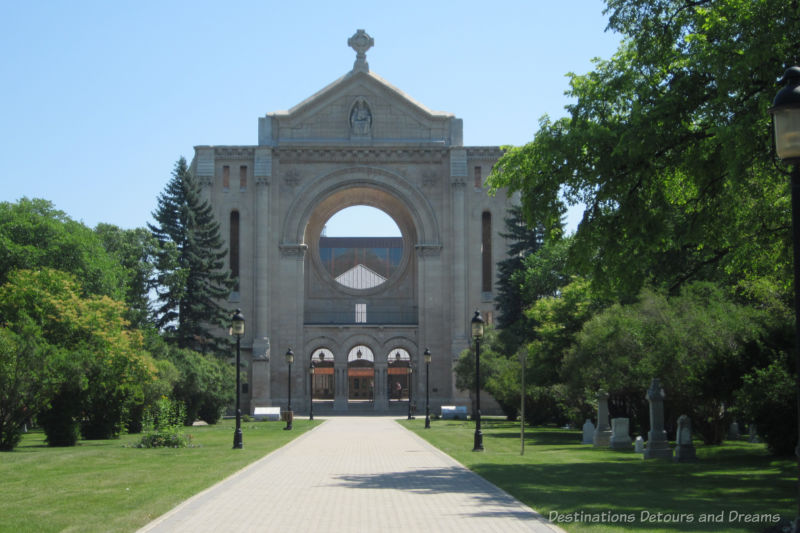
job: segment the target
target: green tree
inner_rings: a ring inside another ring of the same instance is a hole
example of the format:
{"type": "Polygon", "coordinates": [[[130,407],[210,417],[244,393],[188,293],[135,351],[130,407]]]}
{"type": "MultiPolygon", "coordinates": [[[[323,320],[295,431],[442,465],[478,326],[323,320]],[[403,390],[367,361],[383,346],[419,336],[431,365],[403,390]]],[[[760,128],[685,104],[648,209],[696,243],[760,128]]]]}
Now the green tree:
{"type": "Polygon", "coordinates": [[[210,205],[201,199],[199,188],[190,173],[184,158],[180,158],[164,191],[158,198],[158,208],[153,214],[156,224],[147,224],[157,242],[155,284],[158,302],[155,310],[156,322],[179,347],[202,351],[209,349],[221,354],[229,340],[211,334],[211,328],[224,325],[228,318],[228,312],[218,303],[228,297],[234,285],[224,261],[227,254],[219,233],[219,225],[214,216],[210,205]]]}
{"type": "Polygon", "coordinates": [[[16,348],[0,350],[3,360],[2,371],[31,373],[25,380],[16,379],[15,397],[9,399],[9,403],[33,398],[27,409],[43,423],[50,445],[73,445],[77,437],[78,421],[82,422],[81,430],[86,438],[110,438],[119,433],[126,409],[146,382],[155,376],[151,358],[142,350],[142,341],[138,332],[130,330],[124,316],[126,306],[105,296],[82,296],[79,284],[72,275],[48,268],[36,270],[21,270],[10,273],[7,281],[0,289],[0,314],[5,322],[4,326],[17,336],[16,348]],[[23,336],[36,343],[36,353],[42,361],[35,360],[20,342],[23,336]],[[16,354],[16,359],[5,359],[16,354]]]}
{"type": "Polygon", "coordinates": [[[98,224],[94,231],[101,241],[105,250],[122,268],[125,301],[128,305],[129,309],[126,315],[132,327],[139,329],[151,326],[151,312],[150,295],[151,281],[154,275],[154,260],[157,243],[152,234],[147,229],[139,228],[126,230],[110,224],[98,224]]]}
{"type": "Polygon", "coordinates": [[[23,198],[16,203],[0,202],[0,286],[6,281],[12,271],[20,269],[31,269],[46,267],[71,273],[81,280],[81,289],[88,294],[109,296],[121,299],[123,295],[123,274],[121,266],[106,252],[97,236],[83,224],[72,220],[62,212],[55,209],[48,200],[23,198]]]}
{"type": "Polygon", "coordinates": [[[554,121],[544,118],[532,143],[506,151],[489,178],[490,185],[520,191],[527,220],[553,228],[567,203],[587,206],[570,254],[579,273],[590,278],[597,291],[631,301],[647,283],[677,291],[682,284],[694,280],[717,280],[730,285],[768,275],[788,287],[790,277],[787,176],[774,165],[770,149],[768,108],[775,93],[775,81],[787,64],[798,61],[800,7],[796,2],[724,0],[677,1],[609,0],[610,29],[621,33],[624,42],[611,60],[597,61],[595,70],[583,76],[571,74],[569,117],[554,121]]]}

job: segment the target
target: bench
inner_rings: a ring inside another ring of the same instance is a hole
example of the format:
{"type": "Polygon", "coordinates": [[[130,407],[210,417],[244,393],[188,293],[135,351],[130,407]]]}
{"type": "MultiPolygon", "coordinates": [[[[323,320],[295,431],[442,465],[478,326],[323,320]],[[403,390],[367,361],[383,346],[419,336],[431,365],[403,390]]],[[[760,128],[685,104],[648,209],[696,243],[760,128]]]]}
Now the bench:
{"type": "Polygon", "coordinates": [[[467,420],[467,406],[441,406],[441,418],[444,420],[451,419],[451,420],[458,419],[467,420]]]}
{"type": "Polygon", "coordinates": [[[264,420],[279,421],[281,418],[281,414],[280,407],[254,407],[253,417],[258,420],[264,420]]]}

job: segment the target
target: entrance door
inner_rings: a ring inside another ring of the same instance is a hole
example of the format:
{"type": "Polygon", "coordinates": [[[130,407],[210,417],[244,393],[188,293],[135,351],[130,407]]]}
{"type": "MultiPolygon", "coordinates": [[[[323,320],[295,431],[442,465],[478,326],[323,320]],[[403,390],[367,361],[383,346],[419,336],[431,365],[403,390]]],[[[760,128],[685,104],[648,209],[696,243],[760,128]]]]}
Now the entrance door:
{"type": "Polygon", "coordinates": [[[372,350],[368,347],[364,345],[360,345],[351,349],[348,355],[348,402],[361,402],[366,403],[374,401],[374,356],[372,350]]]}
{"type": "Polygon", "coordinates": [[[388,368],[387,375],[388,381],[389,401],[406,401],[409,399],[410,375],[410,365],[411,363],[410,354],[405,350],[401,348],[390,351],[388,358],[388,368]]]}
{"type": "Polygon", "coordinates": [[[312,356],[312,361],[314,365],[314,373],[312,379],[312,400],[325,401],[333,401],[335,394],[334,363],[334,357],[331,351],[325,348],[316,350],[312,356]]]}

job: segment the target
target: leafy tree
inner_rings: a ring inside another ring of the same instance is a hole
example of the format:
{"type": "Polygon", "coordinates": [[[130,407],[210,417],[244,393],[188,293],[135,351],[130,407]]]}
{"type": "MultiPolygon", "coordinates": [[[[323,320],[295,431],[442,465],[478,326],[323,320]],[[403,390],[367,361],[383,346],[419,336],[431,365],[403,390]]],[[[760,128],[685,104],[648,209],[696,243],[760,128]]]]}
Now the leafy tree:
{"type": "Polygon", "coordinates": [[[87,294],[100,295],[122,298],[123,274],[121,267],[104,249],[100,241],[92,231],[83,224],[73,221],[62,212],[55,209],[48,200],[23,198],[17,203],[0,202],[0,252],[0,285],[7,281],[12,270],[46,267],[71,273],[81,281],[81,290],[87,294]]]}
{"type": "Polygon", "coordinates": [[[180,158],[164,191],[158,198],[158,209],[152,214],[157,224],[147,224],[157,242],[155,282],[158,302],[155,311],[157,326],[165,330],[178,347],[204,351],[208,348],[221,353],[228,340],[211,335],[209,329],[226,323],[228,312],[218,303],[229,296],[234,284],[225,266],[226,251],[219,233],[219,224],[215,219],[210,205],[201,199],[199,188],[190,173],[184,158],[180,158]]]}
{"type": "Polygon", "coordinates": [[[587,206],[570,253],[578,272],[590,278],[597,292],[631,301],[648,282],[675,291],[690,280],[719,280],[732,286],[742,280],[768,276],[780,281],[790,280],[787,178],[772,162],[767,111],[775,92],[775,81],[787,64],[798,60],[800,6],[796,2],[721,0],[682,1],[608,0],[609,28],[621,33],[624,42],[611,60],[597,61],[595,70],[583,76],[571,75],[569,117],[555,121],[543,119],[532,143],[506,151],[489,178],[490,185],[519,191],[528,221],[554,228],[567,203],[587,206]]]}
{"type": "MultiPolygon", "coordinates": [[[[153,378],[154,369],[150,357],[143,351],[140,335],[130,330],[124,317],[125,305],[104,296],[82,297],[79,285],[70,274],[46,268],[34,271],[24,270],[10,272],[7,282],[0,289],[0,315],[5,321],[5,327],[20,338],[24,335],[35,340],[41,363],[29,357],[17,357],[16,362],[6,366],[6,359],[1,367],[29,373],[35,379],[17,380],[16,399],[34,398],[28,407],[44,426],[50,445],[70,445],[75,443],[79,419],[83,422],[82,431],[86,438],[108,438],[118,434],[126,407],[144,383],[153,378]]],[[[0,355],[7,356],[10,350],[1,350],[0,355]]]]}
{"type": "Polygon", "coordinates": [[[151,311],[150,296],[151,281],[154,275],[154,269],[153,265],[156,247],[156,242],[153,236],[147,229],[141,228],[126,230],[110,224],[98,224],[94,231],[101,241],[106,251],[122,267],[124,283],[124,298],[129,307],[126,316],[132,327],[138,329],[150,326],[151,311]]]}

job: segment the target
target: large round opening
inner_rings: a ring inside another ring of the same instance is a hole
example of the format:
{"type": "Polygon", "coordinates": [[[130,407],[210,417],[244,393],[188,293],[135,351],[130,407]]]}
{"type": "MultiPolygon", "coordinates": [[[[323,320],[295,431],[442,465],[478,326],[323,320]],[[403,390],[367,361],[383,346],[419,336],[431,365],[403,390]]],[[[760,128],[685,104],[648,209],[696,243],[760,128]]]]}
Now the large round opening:
{"type": "Polygon", "coordinates": [[[373,289],[383,284],[400,268],[403,257],[403,240],[401,231],[396,222],[384,211],[368,205],[354,205],[336,212],[324,223],[319,240],[319,257],[324,270],[339,284],[350,289],[361,290],[373,289]]]}

